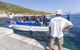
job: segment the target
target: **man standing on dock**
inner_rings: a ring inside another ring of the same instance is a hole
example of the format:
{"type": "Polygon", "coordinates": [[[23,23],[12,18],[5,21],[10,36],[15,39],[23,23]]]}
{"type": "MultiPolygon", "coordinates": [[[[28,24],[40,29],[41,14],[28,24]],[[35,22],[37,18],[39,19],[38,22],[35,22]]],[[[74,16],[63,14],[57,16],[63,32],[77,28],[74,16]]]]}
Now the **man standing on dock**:
{"type": "Polygon", "coordinates": [[[54,46],[55,38],[58,42],[58,49],[61,50],[62,50],[63,38],[64,35],[63,34],[64,31],[68,30],[73,27],[73,24],[69,21],[66,19],[61,17],[62,15],[62,11],[61,10],[57,10],[56,13],[56,17],[51,19],[50,23],[49,24],[49,28],[51,35],[50,39],[50,43],[49,50],[53,50],[54,48],[54,46]]]}

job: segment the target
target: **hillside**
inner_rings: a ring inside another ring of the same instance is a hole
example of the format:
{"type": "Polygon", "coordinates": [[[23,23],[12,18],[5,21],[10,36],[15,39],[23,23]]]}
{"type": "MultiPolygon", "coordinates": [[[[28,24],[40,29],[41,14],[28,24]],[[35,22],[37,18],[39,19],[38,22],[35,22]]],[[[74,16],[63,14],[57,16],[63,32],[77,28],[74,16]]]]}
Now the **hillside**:
{"type": "Polygon", "coordinates": [[[0,0],[0,11],[2,11],[14,13],[22,13],[35,14],[51,14],[47,12],[37,11],[26,8],[16,5],[4,2],[1,2],[0,0]]]}

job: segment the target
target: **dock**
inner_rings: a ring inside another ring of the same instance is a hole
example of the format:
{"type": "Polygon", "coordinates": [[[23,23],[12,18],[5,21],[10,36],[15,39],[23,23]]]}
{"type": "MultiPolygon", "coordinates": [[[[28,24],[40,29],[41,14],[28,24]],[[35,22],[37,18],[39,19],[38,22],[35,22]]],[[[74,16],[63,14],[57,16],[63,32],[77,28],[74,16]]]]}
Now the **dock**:
{"type": "MultiPolygon", "coordinates": [[[[0,49],[2,50],[47,50],[48,48],[48,46],[43,45],[39,44],[41,43],[36,40],[32,38],[21,36],[23,35],[14,34],[12,29],[1,27],[0,28],[0,49]],[[45,48],[46,48],[47,49],[45,49],[45,48]]],[[[71,49],[63,48],[63,50],[69,50],[71,49]]],[[[55,44],[55,49],[58,50],[57,48],[58,48],[55,44]]]]}

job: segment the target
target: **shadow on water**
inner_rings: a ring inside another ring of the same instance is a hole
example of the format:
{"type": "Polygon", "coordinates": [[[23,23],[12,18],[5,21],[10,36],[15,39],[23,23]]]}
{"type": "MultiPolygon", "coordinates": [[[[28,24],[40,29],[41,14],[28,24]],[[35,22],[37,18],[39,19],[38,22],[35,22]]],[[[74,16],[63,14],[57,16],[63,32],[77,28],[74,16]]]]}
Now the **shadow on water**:
{"type": "Polygon", "coordinates": [[[36,32],[28,31],[26,32],[14,30],[14,33],[25,36],[26,37],[27,37],[37,40],[45,49],[46,50],[48,49],[45,47],[49,46],[49,40],[50,42],[49,38],[50,40],[49,36],[49,32],[36,32]]]}

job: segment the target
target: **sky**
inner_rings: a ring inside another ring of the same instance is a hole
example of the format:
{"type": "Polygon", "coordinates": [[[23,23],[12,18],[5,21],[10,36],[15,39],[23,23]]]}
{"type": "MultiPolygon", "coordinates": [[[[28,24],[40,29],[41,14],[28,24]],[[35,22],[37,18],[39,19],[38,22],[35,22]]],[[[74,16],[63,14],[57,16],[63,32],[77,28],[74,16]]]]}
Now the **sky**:
{"type": "Polygon", "coordinates": [[[26,8],[33,9],[33,10],[44,11],[54,13],[56,10],[61,9],[65,14],[67,12],[76,13],[80,12],[80,0],[0,0],[1,1],[11,3],[17,5],[22,6],[26,8]]]}

